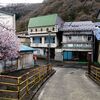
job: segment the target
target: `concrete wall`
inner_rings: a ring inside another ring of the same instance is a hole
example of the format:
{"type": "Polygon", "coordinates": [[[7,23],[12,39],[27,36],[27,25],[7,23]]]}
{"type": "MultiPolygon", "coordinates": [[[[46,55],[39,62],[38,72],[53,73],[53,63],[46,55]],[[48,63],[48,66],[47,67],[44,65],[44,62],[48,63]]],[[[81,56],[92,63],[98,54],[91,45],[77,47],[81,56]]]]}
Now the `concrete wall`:
{"type": "Polygon", "coordinates": [[[46,54],[46,50],[45,50],[47,48],[34,48],[38,50],[33,52],[35,53],[32,53],[38,56],[44,56],[45,58],[46,54]],[[45,51],[45,52],[44,54],[44,49],[45,51]]]}
{"type": "MultiPolygon", "coordinates": [[[[12,62],[10,61],[6,61],[6,70],[10,70],[17,69],[17,60],[13,60],[12,62]],[[15,66],[15,67],[14,68],[14,66],[15,66]]],[[[0,60],[0,73],[4,71],[4,69],[5,65],[3,60],[0,60]]]]}
{"type": "Polygon", "coordinates": [[[63,61],[63,58],[62,49],[55,49],[55,60],[59,61],[63,61]]]}
{"type": "Polygon", "coordinates": [[[21,54],[21,56],[18,61],[18,69],[24,68],[27,67],[33,67],[34,66],[33,53],[23,53],[25,54],[21,54]]]}
{"type": "MultiPolygon", "coordinates": [[[[12,69],[12,67],[13,67],[13,69],[15,69],[16,70],[18,68],[18,71],[19,69],[26,68],[26,67],[33,67],[34,66],[33,53],[24,53],[24,54],[21,54],[21,57],[18,59],[18,61],[17,60],[12,61],[13,66],[11,66],[11,61],[8,61],[6,62],[6,67],[7,69],[10,70],[10,68],[12,69]],[[9,68],[9,69],[8,69],[9,68]]],[[[4,71],[4,61],[0,60],[0,72],[3,72],[4,71]]]]}
{"type": "Polygon", "coordinates": [[[29,47],[30,43],[30,38],[27,38],[19,37],[19,40],[21,44],[28,45],[29,47]]]}

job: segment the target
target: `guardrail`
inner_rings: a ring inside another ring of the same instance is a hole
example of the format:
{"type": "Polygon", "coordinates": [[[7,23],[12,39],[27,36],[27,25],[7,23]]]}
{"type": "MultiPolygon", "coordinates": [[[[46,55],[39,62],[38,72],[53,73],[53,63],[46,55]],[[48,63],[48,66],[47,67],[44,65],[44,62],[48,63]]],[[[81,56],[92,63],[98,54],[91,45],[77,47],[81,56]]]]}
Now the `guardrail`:
{"type": "Polygon", "coordinates": [[[90,78],[91,78],[95,81],[100,84],[100,68],[95,66],[96,65],[91,64],[93,65],[90,65],[90,70],[89,74],[90,78]]]}
{"type": "Polygon", "coordinates": [[[52,71],[52,66],[50,65],[46,65],[48,66],[44,66],[33,69],[30,71],[26,73],[19,77],[10,76],[4,75],[0,75],[0,87],[3,87],[1,88],[0,89],[0,100],[22,100],[25,96],[29,94],[30,90],[37,87],[39,83],[41,83],[52,71]]]}

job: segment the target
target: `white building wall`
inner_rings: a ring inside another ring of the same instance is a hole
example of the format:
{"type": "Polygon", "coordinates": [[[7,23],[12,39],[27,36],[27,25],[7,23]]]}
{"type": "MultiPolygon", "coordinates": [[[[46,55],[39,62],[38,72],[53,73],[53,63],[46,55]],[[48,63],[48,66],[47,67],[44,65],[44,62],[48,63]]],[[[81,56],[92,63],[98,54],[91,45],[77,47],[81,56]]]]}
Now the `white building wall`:
{"type": "Polygon", "coordinates": [[[55,52],[55,60],[59,61],[63,61],[63,56],[62,51],[64,50],[60,49],[57,49],[56,47],[55,52]]]}
{"type": "Polygon", "coordinates": [[[43,27],[39,27],[33,28],[28,28],[28,34],[35,34],[38,33],[36,34],[43,33],[49,33],[47,31],[47,27],[49,32],[50,30],[53,34],[53,32],[58,32],[58,25],[54,25],[56,26],[49,26],[45,27],[47,26],[43,27]],[[54,27],[54,31],[53,29],[54,27]],[[41,30],[42,28],[42,32],[41,30]],[[36,32],[36,30],[37,30],[37,31],[36,32]]]}
{"type": "Polygon", "coordinates": [[[100,43],[99,41],[99,45],[98,56],[98,61],[100,64],[100,43]]]}
{"type": "Polygon", "coordinates": [[[0,24],[6,27],[15,31],[16,27],[16,26],[15,23],[16,25],[15,20],[15,15],[9,15],[4,13],[0,13],[0,24]]]}
{"type": "Polygon", "coordinates": [[[91,40],[88,40],[88,37],[90,37],[90,36],[85,36],[84,34],[83,36],[78,36],[76,35],[76,36],[71,36],[70,34],[69,36],[63,35],[63,43],[67,43],[67,42],[92,42],[93,40],[92,36],[91,36],[91,40]],[[69,38],[69,37],[71,37],[69,38]],[[70,38],[72,38],[70,39],[70,38]]]}
{"type": "Polygon", "coordinates": [[[77,51],[75,50],[80,51],[92,51],[93,43],[92,45],[93,41],[92,30],[91,32],[65,32],[63,35],[63,40],[62,41],[63,45],[63,49],[65,49],[71,51],[77,51]],[[86,34],[90,34],[88,35],[84,35],[86,34]],[[86,33],[84,34],[82,33],[86,33]],[[80,35],[81,34],[83,35],[80,35]]]}
{"type": "MultiPolygon", "coordinates": [[[[31,36],[30,40],[31,38],[31,42],[30,46],[33,47],[38,47],[36,48],[40,47],[44,47],[43,48],[49,47],[48,46],[49,43],[45,43],[45,37],[49,35],[47,34],[39,34],[35,35],[31,36]],[[34,43],[33,38],[33,37],[37,37],[38,36],[42,38],[42,42],[40,43],[34,43]]],[[[53,48],[57,47],[58,44],[56,34],[54,33],[49,36],[55,36],[55,43],[50,43],[50,47],[53,48]]]]}
{"type": "Polygon", "coordinates": [[[35,54],[39,56],[43,56],[44,55],[45,57],[44,53],[44,49],[40,48],[36,48],[37,50],[38,51],[34,51],[34,55],[35,54]]]}

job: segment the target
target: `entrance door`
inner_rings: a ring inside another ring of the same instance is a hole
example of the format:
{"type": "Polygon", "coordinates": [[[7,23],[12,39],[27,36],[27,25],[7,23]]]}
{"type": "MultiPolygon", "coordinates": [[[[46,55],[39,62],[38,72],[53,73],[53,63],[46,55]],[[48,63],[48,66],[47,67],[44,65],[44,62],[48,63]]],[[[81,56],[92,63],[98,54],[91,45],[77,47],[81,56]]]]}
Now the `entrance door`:
{"type": "Polygon", "coordinates": [[[71,51],[64,51],[63,54],[63,59],[66,60],[72,60],[72,56],[73,56],[71,51]]]}

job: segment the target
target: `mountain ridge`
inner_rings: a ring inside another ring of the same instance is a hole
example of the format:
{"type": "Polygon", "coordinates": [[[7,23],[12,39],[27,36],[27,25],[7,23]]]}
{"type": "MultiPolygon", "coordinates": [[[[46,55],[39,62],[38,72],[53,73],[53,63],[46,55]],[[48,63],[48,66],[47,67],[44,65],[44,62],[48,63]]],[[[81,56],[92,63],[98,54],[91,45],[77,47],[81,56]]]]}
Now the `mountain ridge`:
{"type": "Polygon", "coordinates": [[[100,9],[100,0],[44,0],[44,2],[40,4],[20,4],[12,5],[5,7],[1,8],[1,10],[6,11],[11,13],[11,12],[16,14],[17,26],[16,24],[17,28],[17,31],[23,31],[27,30],[27,26],[28,24],[29,18],[43,15],[51,14],[56,13],[65,21],[75,21],[90,20],[95,21],[96,19],[97,14],[100,9]]]}

